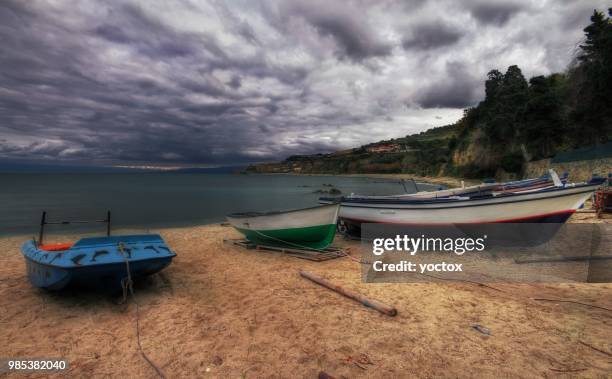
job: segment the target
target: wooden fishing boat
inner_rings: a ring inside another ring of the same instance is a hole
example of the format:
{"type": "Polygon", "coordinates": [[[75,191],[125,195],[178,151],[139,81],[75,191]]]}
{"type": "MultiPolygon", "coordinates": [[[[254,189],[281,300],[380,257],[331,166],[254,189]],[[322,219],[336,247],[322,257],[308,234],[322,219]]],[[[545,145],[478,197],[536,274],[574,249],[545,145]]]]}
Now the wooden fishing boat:
{"type": "MultiPolygon", "coordinates": [[[[526,192],[491,194],[482,196],[423,199],[352,197],[342,198],[339,216],[340,222],[349,227],[358,228],[363,223],[381,223],[415,225],[482,224],[504,222],[544,222],[563,223],[590,197],[595,189],[603,182],[603,178],[593,178],[589,182],[526,192]]],[[[321,198],[320,203],[324,204],[338,200],[331,198],[321,198]]]]}
{"type": "Polygon", "coordinates": [[[460,188],[443,189],[435,191],[420,191],[415,193],[411,193],[395,195],[369,196],[350,195],[345,198],[353,198],[351,197],[360,198],[381,199],[398,198],[419,200],[420,199],[429,199],[446,198],[460,196],[466,196],[483,195],[488,194],[495,190],[499,187],[499,184],[480,184],[477,185],[460,188]]]}
{"type": "Polygon", "coordinates": [[[553,169],[549,169],[549,172],[539,178],[531,179],[527,179],[519,181],[500,183],[496,189],[494,189],[494,193],[498,194],[502,193],[531,192],[556,187],[562,187],[566,185],[568,181],[568,174],[566,171],[561,178],[558,175],[553,169]]]}
{"type": "Polygon", "coordinates": [[[94,222],[108,222],[107,236],[86,238],[81,239],[75,243],[67,243],[43,245],[43,226],[50,224],[60,224],[83,223],[88,221],[74,221],[46,222],[44,211],[41,223],[41,230],[38,241],[33,239],[26,242],[21,249],[26,262],[27,274],[30,281],[34,286],[51,290],[59,290],[67,286],[84,287],[114,291],[121,288],[121,281],[128,276],[128,266],[130,277],[134,280],[156,273],[168,266],[176,255],[159,235],[155,234],[110,236],[110,211],[106,220],[99,220],[94,222]]]}
{"type": "Polygon", "coordinates": [[[310,249],[324,249],[330,245],[334,238],[340,204],[330,204],[310,208],[271,212],[257,212],[235,213],[227,216],[228,222],[248,239],[257,244],[310,249]]]}
{"type": "Polygon", "coordinates": [[[443,189],[435,191],[420,191],[415,193],[411,193],[396,195],[374,196],[359,196],[351,195],[347,197],[352,197],[376,199],[394,198],[415,199],[431,199],[457,197],[465,197],[482,196],[494,193],[515,192],[545,189],[567,184],[567,173],[561,178],[551,169],[548,173],[538,178],[534,178],[502,183],[484,183],[476,185],[458,188],[443,189]]]}

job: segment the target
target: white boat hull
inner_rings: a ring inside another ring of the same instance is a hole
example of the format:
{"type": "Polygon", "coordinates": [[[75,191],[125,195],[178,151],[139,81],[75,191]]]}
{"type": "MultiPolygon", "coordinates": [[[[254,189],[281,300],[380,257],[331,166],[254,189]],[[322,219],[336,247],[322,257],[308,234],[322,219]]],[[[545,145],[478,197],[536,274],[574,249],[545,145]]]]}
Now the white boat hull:
{"type": "Polygon", "coordinates": [[[343,201],[339,216],[341,220],[351,223],[381,223],[427,225],[468,224],[507,222],[563,222],[590,197],[596,185],[583,185],[579,186],[553,190],[477,199],[467,199],[459,200],[455,199],[428,201],[407,201],[403,199],[388,199],[373,201],[366,198],[361,201],[357,201],[350,199],[343,201]]]}
{"type": "Polygon", "coordinates": [[[336,203],[329,205],[283,212],[251,213],[234,214],[226,217],[230,224],[252,242],[262,245],[277,245],[318,250],[324,249],[331,244],[335,236],[336,226],[340,205],[336,203]]]}
{"type": "Polygon", "coordinates": [[[339,204],[332,204],[331,205],[281,212],[255,213],[251,216],[241,217],[232,217],[232,215],[227,216],[228,222],[233,226],[241,229],[265,231],[267,230],[290,229],[302,228],[322,225],[335,224],[339,213],[339,204]]]}

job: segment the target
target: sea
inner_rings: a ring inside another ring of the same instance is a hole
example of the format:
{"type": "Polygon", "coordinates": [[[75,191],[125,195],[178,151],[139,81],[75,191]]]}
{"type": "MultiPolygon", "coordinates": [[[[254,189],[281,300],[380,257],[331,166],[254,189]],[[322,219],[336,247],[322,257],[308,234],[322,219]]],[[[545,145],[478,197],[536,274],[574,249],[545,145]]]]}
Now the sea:
{"type": "MultiPolygon", "coordinates": [[[[327,196],[319,192],[336,188],[344,194],[386,195],[438,189],[439,185],[408,182],[401,183],[397,180],[347,176],[265,175],[147,172],[141,173],[47,173],[43,174],[29,173],[0,174],[0,236],[23,234],[35,235],[38,231],[42,212],[47,211],[47,221],[104,219],[107,211],[111,211],[112,228],[135,228],[145,230],[168,227],[189,226],[223,222],[226,215],[233,212],[281,210],[315,206],[320,196],[327,196]]],[[[68,225],[50,225],[45,228],[50,232],[61,232],[68,225]]],[[[105,225],[89,224],[80,228],[105,230],[105,225]]]]}

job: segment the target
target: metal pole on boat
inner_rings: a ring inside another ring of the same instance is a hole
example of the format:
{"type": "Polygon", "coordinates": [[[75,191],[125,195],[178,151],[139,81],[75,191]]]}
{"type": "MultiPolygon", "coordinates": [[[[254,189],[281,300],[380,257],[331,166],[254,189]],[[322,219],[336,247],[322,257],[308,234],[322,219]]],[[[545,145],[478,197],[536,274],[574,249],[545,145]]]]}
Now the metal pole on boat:
{"type": "MultiPolygon", "coordinates": [[[[412,182],[415,192],[419,192],[417,183],[416,182],[413,177],[408,179],[412,182]]],[[[406,194],[408,194],[409,193],[406,186],[406,179],[400,179],[400,182],[402,185],[406,194]]]]}
{"type": "Polygon", "coordinates": [[[107,236],[110,236],[111,230],[111,213],[109,209],[107,212],[107,220],[106,218],[107,224],[107,236]]]}
{"type": "Polygon", "coordinates": [[[40,225],[39,237],[38,244],[41,245],[43,244],[43,238],[44,228],[46,221],[46,211],[43,211],[42,213],[40,225]]]}

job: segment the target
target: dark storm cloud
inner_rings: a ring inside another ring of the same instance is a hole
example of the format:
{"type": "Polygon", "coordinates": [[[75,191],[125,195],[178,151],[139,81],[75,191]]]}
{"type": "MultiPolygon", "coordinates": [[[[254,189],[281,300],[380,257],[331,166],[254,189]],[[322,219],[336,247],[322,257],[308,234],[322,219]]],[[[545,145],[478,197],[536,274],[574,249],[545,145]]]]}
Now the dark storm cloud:
{"type": "Polygon", "coordinates": [[[121,28],[111,25],[100,25],[94,29],[94,33],[101,37],[113,42],[123,43],[128,44],[131,40],[123,31],[121,28]]]}
{"type": "Polygon", "coordinates": [[[480,78],[475,77],[470,71],[469,65],[457,62],[449,62],[446,68],[446,76],[438,82],[436,82],[423,90],[416,100],[417,104],[425,108],[464,108],[475,105],[481,97],[480,88],[480,78]]]}
{"type": "Polygon", "coordinates": [[[261,78],[272,77],[284,82],[297,82],[306,75],[303,70],[283,69],[277,70],[262,59],[249,62],[229,58],[211,36],[180,32],[165,25],[135,6],[126,6],[112,11],[113,15],[90,31],[95,38],[118,45],[137,55],[156,60],[170,67],[163,78],[141,75],[147,71],[145,67],[121,67],[121,62],[112,68],[96,61],[95,51],[84,48],[89,41],[65,28],[56,20],[41,13],[30,12],[23,4],[11,4],[11,9],[3,8],[1,15],[4,20],[3,33],[8,39],[9,53],[2,58],[3,68],[2,81],[17,92],[11,96],[0,94],[0,104],[9,111],[0,117],[1,123],[26,135],[47,136],[37,141],[19,146],[4,146],[0,153],[20,156],[57,157],[61,158],[78,157],[86,150],[93,160],[145,161],[219,162],[228,159],[239,161],[252,160],[250,156],[235,152],[216,155],[217,146],[226,145],[230,140],[240,144],[240,136],[236,129],[242,124],[248,125],[247,109],[261,109],[268,113],[277,111],[279,107],[268,99],[260,105],[248,99],[261,94],[253,92],[247,96],[230,92],[241,87],[240,76],[234,74],[226,85],[209,74],[215,68],[238,68],[245,73],[261,78]],[[215,100],[211,103],[201,104],[184,99],[187,94],[202,94],[215,100]],[[183,75],[181,63],[201,68],[200,72],[183,75]],[[30,30],[21,25],[36,24],[38,30],[30,30]]]}
{"type": "Polygon", "coordinates": [[[513,15],[527,8],[527,7],[521,4],[512,2],[478,1],[471,6],[471,14],[480,22],[484,24],[501,26],[507,23],[513,15]]]}
{"type": "Polygon", "coordinates": [[[408,50],[412,49],[423,50],[427,50],[452,45],[458,42],[462,37],[464,32],[460,30],[443,24],[438,23],[436,24],[424,24],[414,27],[411,33],[412,35],[403,39],[402,44],[403,48],[408,50]]]}
{"type": "Polygon", "coordinates": [[[233,75],[228,83],[228,84],[231,88],[236,90],[236,89],[240,88],[241,84],[241,80],[240,76],[236,75],[233,75]]]}
{"type": "Polygon", "coordinates": [[[0,1],[0,159],[41,159],[101,164],[134,163],[219,164],[274,160],[293,154],[327,152],[422,130],[438,116],[450,121],[460,116],[462,108],[480,100],[486,71],[519,63],[526,75],[547,73],[572,59],[565,51],[575,45],[589,16],[584,9],[603,8],[601,1],[564,5],[553,3],[534,9],[515,3],[491,4],[480,0],[461,7],[446,0],[407,2],[323,1],[249,1],[237,6],[222,2],[180,2],[120,0],[112,3],[84,1],[74,4],[58,2],[0,1]],[[514,41],[504,45],[503,55],[489,41],[507,41],[514,41]],[[575,10],[586,14],[581,22],[567,15],[575,10]],[[472,19],[496,28],[480,28],[472,19]],[[547,59],[533,58],[545,50],[547,59]],[[572,37],[549,31],[560,29],[572,37]],[[453,9],[447,15],[439,9],[453,9]],[[521,25],[512,23],[520,17],[521,25]]]}
{"type": "Polygon", "coordinates": [[[358,61],[368,58],[390,55],[392,48],[391,44],[379,38],[367,23],[367,19],[363,13],[363,9],[356,9],[347,4],[335,2],[325,2],[303,3],[297,2],[287,8],[289,16],[301,17],[314,27],[321,36],[333,38],[337,44],[337,55],[341,58],[347,58],[358,61]]]}

